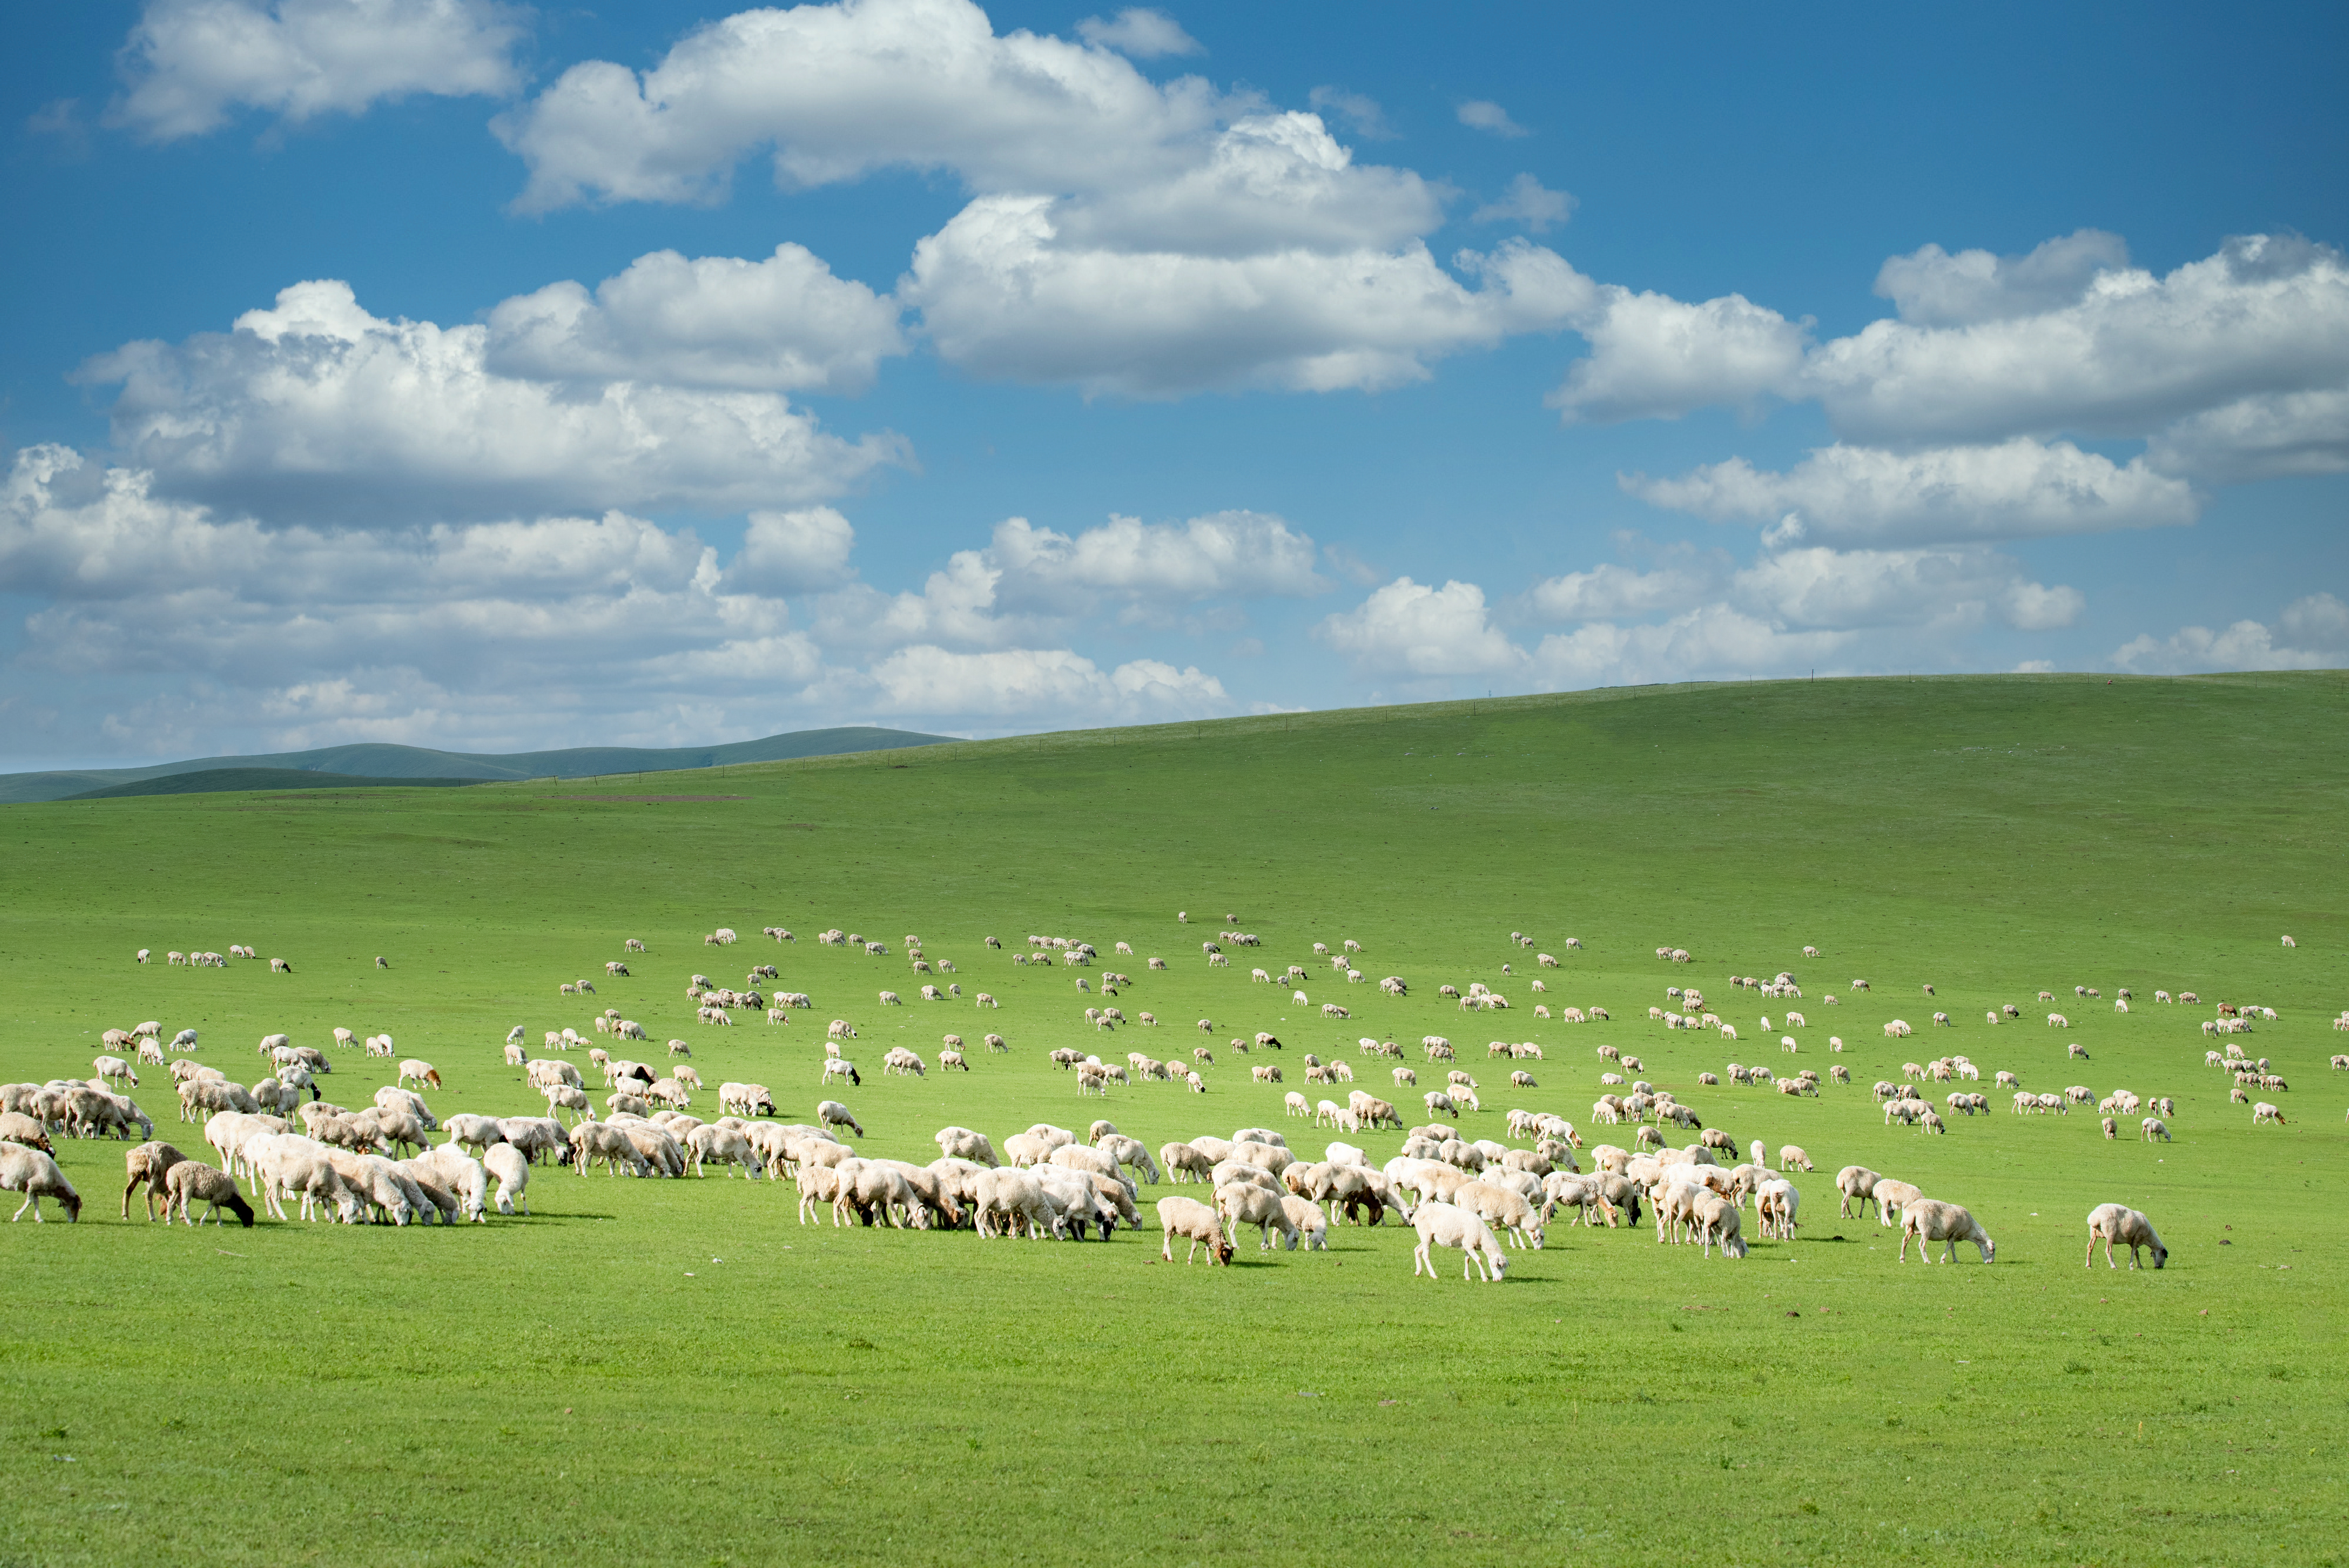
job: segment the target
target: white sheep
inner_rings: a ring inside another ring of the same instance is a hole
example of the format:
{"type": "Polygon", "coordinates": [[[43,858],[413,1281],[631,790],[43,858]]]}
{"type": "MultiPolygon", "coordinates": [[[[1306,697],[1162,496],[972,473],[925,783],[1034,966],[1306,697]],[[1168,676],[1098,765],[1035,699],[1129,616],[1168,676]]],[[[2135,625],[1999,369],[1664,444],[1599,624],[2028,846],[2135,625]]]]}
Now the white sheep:
{"type": "Polygon", "coordinates": [[[2087,1217],[2088,1242],[2084,1265],[2091,1268],[2097,1241],[2104,1241],[2108,1267],[2116,1267],[2111,1252],[2116,1241],[2129,1247],[2132,1271],[2139,1268],[2139,1248],[2150,1249],[2154,1270],[2165,1267],[2168,1251],[2146,1214],[2117,1203],[2105,1203],[2092,1210],[2087,1217]]]}
{"type": "Polygon", "coordinates": [[[1431,1255],[1433,1246],[1457,1248],[1464,1251],[1464,1281],[1473,1272],[1487,1282],[1500,1282],[1509,1259],[1483,1220],[1475,1214],[1441,1200],[1421,1202],[1411,1219],[1420,1239],[1414,1249],[1414,1277],[1423,1272],[1433,1280],[1437,1277],[1431,1255]]]}
{"type": "MultiPolygon", "coordinates": [[[[1895,1262],[1905,1261],[1906,1247],[1912,1237],[1919,1241],[1920,1260],[1930,1263],[1930,1242],[1947,1242],[1942,1262],[1954,1262],[1956,1244],[1961,1241],[1975,1244],[1985,1265],[1994,1261],[1995,1245],[1974,1218],[1962,1206],[1915,1197],[1901,1204],[1901,1245],[1895,1262]]],[[[1879,1198],[1892,1183],[1878,1183],[1879,1198]]]]}
{"type": "Polygon", "coordinates": [[[1187,1241],[1185,1264],[1195,1261],[1198,1248],[1203,1245],[1208,1249],[1210,1264],[1230,1264],[1236,1248],[1226,1237],[1216,1210],[1194,1199],[1181,1197],[1169,1197],[1156,1201],[1163,1233],[1162,1258],[1171,1263],[1172,1241],[1179,1236],[1187,1241]]]}

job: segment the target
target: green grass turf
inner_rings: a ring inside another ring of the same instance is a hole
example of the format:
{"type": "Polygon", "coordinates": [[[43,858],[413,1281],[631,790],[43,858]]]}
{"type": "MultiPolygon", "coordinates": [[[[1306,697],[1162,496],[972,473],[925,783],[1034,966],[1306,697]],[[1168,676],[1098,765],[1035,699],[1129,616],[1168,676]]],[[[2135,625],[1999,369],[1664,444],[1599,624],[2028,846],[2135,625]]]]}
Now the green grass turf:
{"type": "MultiPolygon", "coordinates": [[[[1263,1122],[1320,1147],[1223,1043],[1262,1027],[1282,1035],[1290,1088],[1309,1049],[1356,1058],[1359,1035],[1448,1034],[1486,1089],[1471,1134],[1498,1137],[1512,1104],[1588,1120],[1607,1041],[1735,1137],[1808,1147],[1802,1237],[1730,1263],[1630,1231],[1557,1230],[1497,1287],[1411,1278],[1407,1231],[1339,1230],[1331,1252],[1168,1269],[1152,1236],[1061,1246],[796,1225],[790,1189],[535,1174],[532,1218],[448,1231],[291,1225],[196,1232],[116,1218],[122,1145],[64,1144],[85,1222],[5,1227],[0,1563],[1101,1563],[1544,1562],[2304,1563],[2349,1554],[2340,1452],[2349,1417],[2342,1219],[2344,1035],[2349,680],[2324,674],[2151,681],[2011,678],[1656,689],[966,743],[633,782],[126,799],[0,809],[0,1080],[84,1074],[106,1026],[197,1026],[204,1056],[250,1079],[261,1033],[387,1030],[448,1077],[436,1110],[519,1114],[536,1104],[499,1052],[509,1026],[585,1028],[597,1002],[690,1042],[703,1077],[764,1080],[794,1120],[812,1110],[823,1020],[855,1021],[866,1150],[924,1159],[947,1121],[991,1133],[1106,1116],[1147,1143],[1263,1122]],[[1901,1267],[1877,1222],[1837,1220],[1832,1171],[1857,1160],[1969,1206],[1999,1242],[1994,1266],[1901,1267]],[[1935,1138],[1884,1127],[1868,1085],[1953,1050],[1981,1064],[1994,1109],[1935,1138]],[[1987,1075],[2002,1067],[2033,1086],[2175,1095],[2174,1144],[2101,1140],[2094,1116],[2016,1118],[1987,1075]],[[2271,1004],[2282,1018],[2240,1042],[2288,1076],[2287,1127],[2251,1130],[2197,1027],[2218,999],[2271,1004]],[[1067,970],[1017,968],[981,937],[1083,936],[1136,979],[1118,1004],[1166,1023],[1092,1036],[1067,970]],[[1187,1056],[1204,1016],[1218,1055],[1205,1097],[1153,1083],[1084,1102],[1043,1057],[1055,1045],[1187,1056]],[[765,960],[818,1003],[787,1028],[696,1026],[683,986],[765,960]],[[909,931],[1003,1006],[874,1004],[907,966],[814,944],[833,923],[897,946],[909,931]],[[2174,1251],[2161,1273],[2082,1269],[2085,1211],[2107,1199],[2147,1209],[2174,1251]],[[1809,1102],[1694,1080],[1729,1060],[1852,1068],[1858,1084],[1809,1102]],[[963,1075],[883,1080],[882,1052],[995,1028],[1015,1046],[963,1075]],[[1805,982],[1799,1059],[1754,1040],[1764,1002],[1723,981],[1785,968],[1805,982]],[[1667,984],[1697,984],[1747,1038],[1737,1047],[1648,1023],[1667,984]],[[1413,991],[1401,1002],[1325,978],[1309,946],[1351,937],[1413,991]],[[1547,1000],[1612,1008],[1608,1025],[1538,1022],[1516,929],[1566,959],[1547,1000]],[[163,951],[238,942],[291,960],[295,974],[164,968],[163,951]],[[1296,961],[1355,1018],[1330,1024],[1247,974],[1296,961]],[[1537,1091],[1512,1091],[1484,1043],[1540,1041],[1537,1091]],[[1210,971],[1197,950],[1230,912],[1266,945],[1210,971]],[[1462,1015],[1434,992],[1480,978],[1513,998],[1508,1014],[1462,1015]],[[601,977],[628,935],[650,944],[626,981],[601,977]],[[2154,988],[2199,991],[2203,1007],[2155,1005],[2154,988]],[[2011,1000],[2026,1021],[1992,1030],[1983,1010],[2011,1000]]],[[[362,1105],[390,1065],[342,1054],[329,1096],[362,1105]]],[[[136,1095],[184,1149],[201,1145],[154,1074],[136,1095]]]]}

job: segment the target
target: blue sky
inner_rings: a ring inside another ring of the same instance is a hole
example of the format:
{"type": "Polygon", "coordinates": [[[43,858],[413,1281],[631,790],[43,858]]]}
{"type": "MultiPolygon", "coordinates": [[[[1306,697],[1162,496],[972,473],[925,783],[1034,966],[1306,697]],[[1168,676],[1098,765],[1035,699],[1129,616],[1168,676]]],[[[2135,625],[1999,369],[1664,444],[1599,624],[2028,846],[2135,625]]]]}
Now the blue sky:
{"type": "Polygon", "coordinates": [[[2150,672],[2349,663],[2349,181],[2338,8],[1882,8],[1180,5],[1133,11],[873,0],[758,13],[645,5],[602,12],[461,0],[153,0],[29,11],[1,63],[13,225],[0,376],[0,766],[25,767],[386,740],[470,749],[697,742],[864,721],[968,733],[1694,678],[2018,668],[2150,672]]]}

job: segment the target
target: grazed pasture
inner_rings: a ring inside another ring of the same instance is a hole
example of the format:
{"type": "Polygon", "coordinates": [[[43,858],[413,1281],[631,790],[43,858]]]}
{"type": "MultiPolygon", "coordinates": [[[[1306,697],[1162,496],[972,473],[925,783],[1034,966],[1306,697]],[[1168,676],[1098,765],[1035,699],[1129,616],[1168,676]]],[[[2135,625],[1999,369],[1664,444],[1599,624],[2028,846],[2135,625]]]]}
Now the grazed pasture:
{"type": "MultiPolygon", "coordinates": [[[[535,1173],[530,1218],[449,1231],[288,1225],[195,1231],[118,1219],[122,1144],[60,1144],[84,1222],[7,1227],[0,1479],[16,1505],[0,1563],[1210,1562],[1543,1560],[1603,1554],[1792,1563],[2325,1563],[2349,1537],[2338,1456],[2349,1417],[2341,1218],[2349,1077],[2327,1067],[2347,1005],[2349,680],[2317,675],[2114,682],[2021,678],[1651,690],[1031,738],[638,780],[18,805],[0,812],[0,1081],[85,1074],[101,1030],[155,1017],[246,1080],[263,1033],[388,1032],[448,1079],[435,1110],[522,1114],[539,1103],[500,1055],[507,1029],[578,1028],[603,1004],[690,1044],[702,1077],[765,1081],[794,1121],[812,1111],[825,1019],[854,1021],[869,1151],[926,1159],[933,1130],[1110,1119],[1149,1144],[1262,1122],[1311,1150],[1328,1137],[1280,1114],[1303,1052],[1349,1056],[1363,1087],[1390,1092],[1356,1037],[1396,1038],[1430,1087],[1422,1034],[1451,1037],[1487,1106],[1463,1126],[1496,1139],[1511,1105],[1588,1120],[1605,1041],[1733,1137],[1809,1148],[1801,1235],[1732,1263],[1631,1231],[1553,1230],[1496,1287],[1411,1278],[1408,1231],[1334,1229],[1329,1255],[1242,1253],[1232,1271],[1162,1264],[1154,1233],[1079,1246],[797,1225],[789,1187],[535,1173]],[[1837,1216],[1832,1171],[1855,1161],[1969,1206],[1999,1243],[1995,1265],[1895,1266],[1889,1232],[1837,1216]],[[1951,1051],[1978,1063],[1993,1108],[1934,1137],[1884,1125],[1868,1085],[1951,1051]],[[2172,1144],[2103,1140],[2094,1114],[2019,1118],[1989,1078],[2003,1067],[2032,1087],[2175,1096],[2172,1144]],[[2221,998],[2280,1013],[2238,1042],[2287,1077],[2286,1127],[2252,1129],[2199,1028],[2221,998]],[[756,961],[817,1002],[787,1026],[699,1027],[683,989],[694,971],[736,985],[756,961]],[[1184,1057],[1208,1042],[1207,1095],[1148,1083],[1081,1102],[1051,1047],[1184,1057]],[[2147,1210],[2173,1251],[2162,1272],[2082,1269],[2085,1213],[2108,1199],[2147,1210]],[[1815,1102],[1696,1078],[1733,1060],[1853,1071],[1815,1102]],[[1784,969],[1804,985],[1798,1055],[1754,1038],[1766,1003],[1723,982],[1784,969]],[[1130,971],[1119,1006],[1164,1022],[1096,1035],[1071,981],[1130,971]],[[1664,1031],[1646,1012],[1691,983],[1745,1039],[1664,1031]],[[971,1041],[971,1073],[883,1078],[890,1044],[934,1055],[946,1031],[971,1041]],[[1342,983],[1309,950],[1351,937],[1409,998],[1342,983]],[[1030,932],[1084,938],[1104,955],[1092,971],[1011,964],[1030,932]],[[167,969],[162,953],[234,941],[295,968],[167,969]],[[1277,1032],[1287,1084],[1254,1085],[1226,1041],[1277,1032]],[[1537,1090],[1511,1091],[1489,1039],[1540,1042],[1537,1090]],[[1479,979],[1511,997],[1507,1013],[1463,1014],[1435,990],[1479,979]],[[1198,951],[1231,915],[1265,942],[1211,971],[1198,951]],[[932,977],[1003,1000],[875,1006],[932,977]],[[1609,1007],[1610,1023],[1541,1023],[1534,1002],[1609,1007]],[[1247,975],[1304,963],[1309,1009],[1247,975]],[[1537,999],[1516,929],[1564,961],[1537,999]],[[889,943],[887,959],[817,946],[832,925],[889,943]],[[905,934],[957,974],[910,976],[905,934]]],[[[392,1064],[343,1053],[327,1093],[363,1105],[392,1064]]],[[[202,1143],[153,1077],[133,1094],[183,1149],[202,1143]]]]}

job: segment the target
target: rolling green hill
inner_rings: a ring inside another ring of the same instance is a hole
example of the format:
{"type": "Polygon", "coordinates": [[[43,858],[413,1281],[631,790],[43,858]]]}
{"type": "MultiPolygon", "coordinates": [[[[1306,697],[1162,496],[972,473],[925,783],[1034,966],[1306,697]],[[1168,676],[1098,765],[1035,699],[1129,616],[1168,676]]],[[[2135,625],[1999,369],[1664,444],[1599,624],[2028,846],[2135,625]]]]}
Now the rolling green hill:
{"type": "Polygon", "coordinates": [[[93,789],[62,798],[74,801],[129,798],[159,795],[265,791],[391,787],[467,787],[483,782],[474,778],[377,778],[314,771],[257,767],[234,767],[171,774],[93,789]]]}
{"type": "Polygon", "coordinates": [[[94,796],[96,791],[160,777],[253,768],[315,772],[365,778],[471,781],[583,776],[713,767],[942,743],[944,737],[866,726],[788,732],[752,741],[702,747],[663,748],[590,747],[504,754],[456,753],[388,743],[357,743],[295,753],[197,759],[138,768],[0,774],[0,805],[94,796]]]}
{"type": "MultiPolygon", "coordinates": [[[[539,1106],[502,1043],[591,1024],[605,1006],[646,1026],[645,1059],[698,1069],[706,1116],[723,1080],[766,1083],[790,1122],[831,1094],[857,1113],[860,1154],[926,1161],[937,1128],[1115,1126],[1147,1144],[1267,1125],[1309,1154],[1336,1134],[1284,1112],[1312,1052],[1418,1119],[1452,1066],[1479,1081],[1460,1135],[1506,1142],[1511,1106],[1565,1115],[1592,1147],[1633,1133],[1592,1120],[1608,1045],[1736,1143],[1806,1148],[1799,1231],[1736,1261],[1559,1217],[1495,1286],[1413,1274],[1409,1230],[1333,1226],[1327,1253],[1240,1250],[1232,1269],[1162,1263],[1151,1201],[1200,1187],[1141,1187],[1143,1233],[1079,1245],[798,1221],[790,1184],[533,1173],[529,1215],[441,1231],[287,1223],[202,1231],[119,1218],[122,1144],[58,1140],[83,1222],[0,1227],[16,1293],[0,1352],[0,1481],[18,1506],[0,1562],[611,1563],[678,1554],[724,1562],[1524,1563],[1622,1556],[1803,1563],[2315,1563],[2338,1559],[2349,1498],[2337,1461],[2349,1320],[2338,1206],[2349,1164],[2333,1016],[2349,1005],[2349,677],[2326,672],[2156,680],[2011,677],[1657,688],[1058,734],[625,779],[61,802],[0,808],[1,1081],[86,1075],[106,1027],[198,1028],[202,1060],[249,1079],[265,1033],[329,1050],[328,1098],[363,1106],[397,1063],[330,1045],[332,1029],[387,1033],[443,1075],[434,1109],[515,1116],[539,1106]],[[1996,1262],[1920,1267],[1875,1219],[1839,1216],[1835,1171],[1860,1163],[1970,1208],[1996,1241],[1996,1262]],[[2201,1029],[2219,1001],[2275,1009],[2236,1043],[2271,1061],[2286,1125],[2254,1129],[2201,1029]],[[2160,1272],[2083,1269],[2084,1215],[2107,1199],[2147,1210],[2172,1251],[2160,1272]],[[1998,1071],[2034,1091],[2174,1096],[2167,1144],[2096,1114],[2015,1115],[1998,1071]],[[813,1010],[703,1025],[685,991],[696,972],[738,986],[763,961],[813,1010]],[[1146,1079],[1083,1098],[1049,1050],[1195,1064],[1206,1093],[1146,1079]],[[1870,1085],[1961,1054],[1982,1077],[1925,1085],[1946,1136],[1886,1125],[1870,1085]],[[1726,1081],[1730,1063],[1850,1071],[1815,1099],[1726,1081]],[[853,1023],[860,1086],[819,1084],[830,1019],[853,1023]],[[1091,969],[1014,963],[1032,934],[1092,941],[1091,969]],[[1651,1019],[1693,985],[1741,1040],[1651,1019]],[[163,958],[234,943],[290,962],[189,970],[163,958]],[[1465,1012],[1438,989],[1479,981],[1511,999],[1507,1012],[1465,1012]],[[1785,971],[1804,994],[1772,1001],[1730,981],[1785,971]],[[814,940],[833,927],[885,945],[885,957],[814,940]],[[1606,1007],[1607,1023],[1537,1017],[1535,1007],[1606,1007]],[[898,1045],[926,1059],[921,1077],[879,1070],[898,1045]],[[968,1075],[937,1064],[946,1034],[965,1038],[968,1075]],[[1120,1006],[1131,1026],[1097,1032],[1084,1006],[1120,1006]],[[1989,1095],[1987,1117],[1944,1106],[1967,1088],[1989,1095]],[[1362,982],[1330,967],[1352,940],[1362,982]]],[[[183,1150],[202,1144],[153,1067],[132,1093],[183,1150]]]]}

